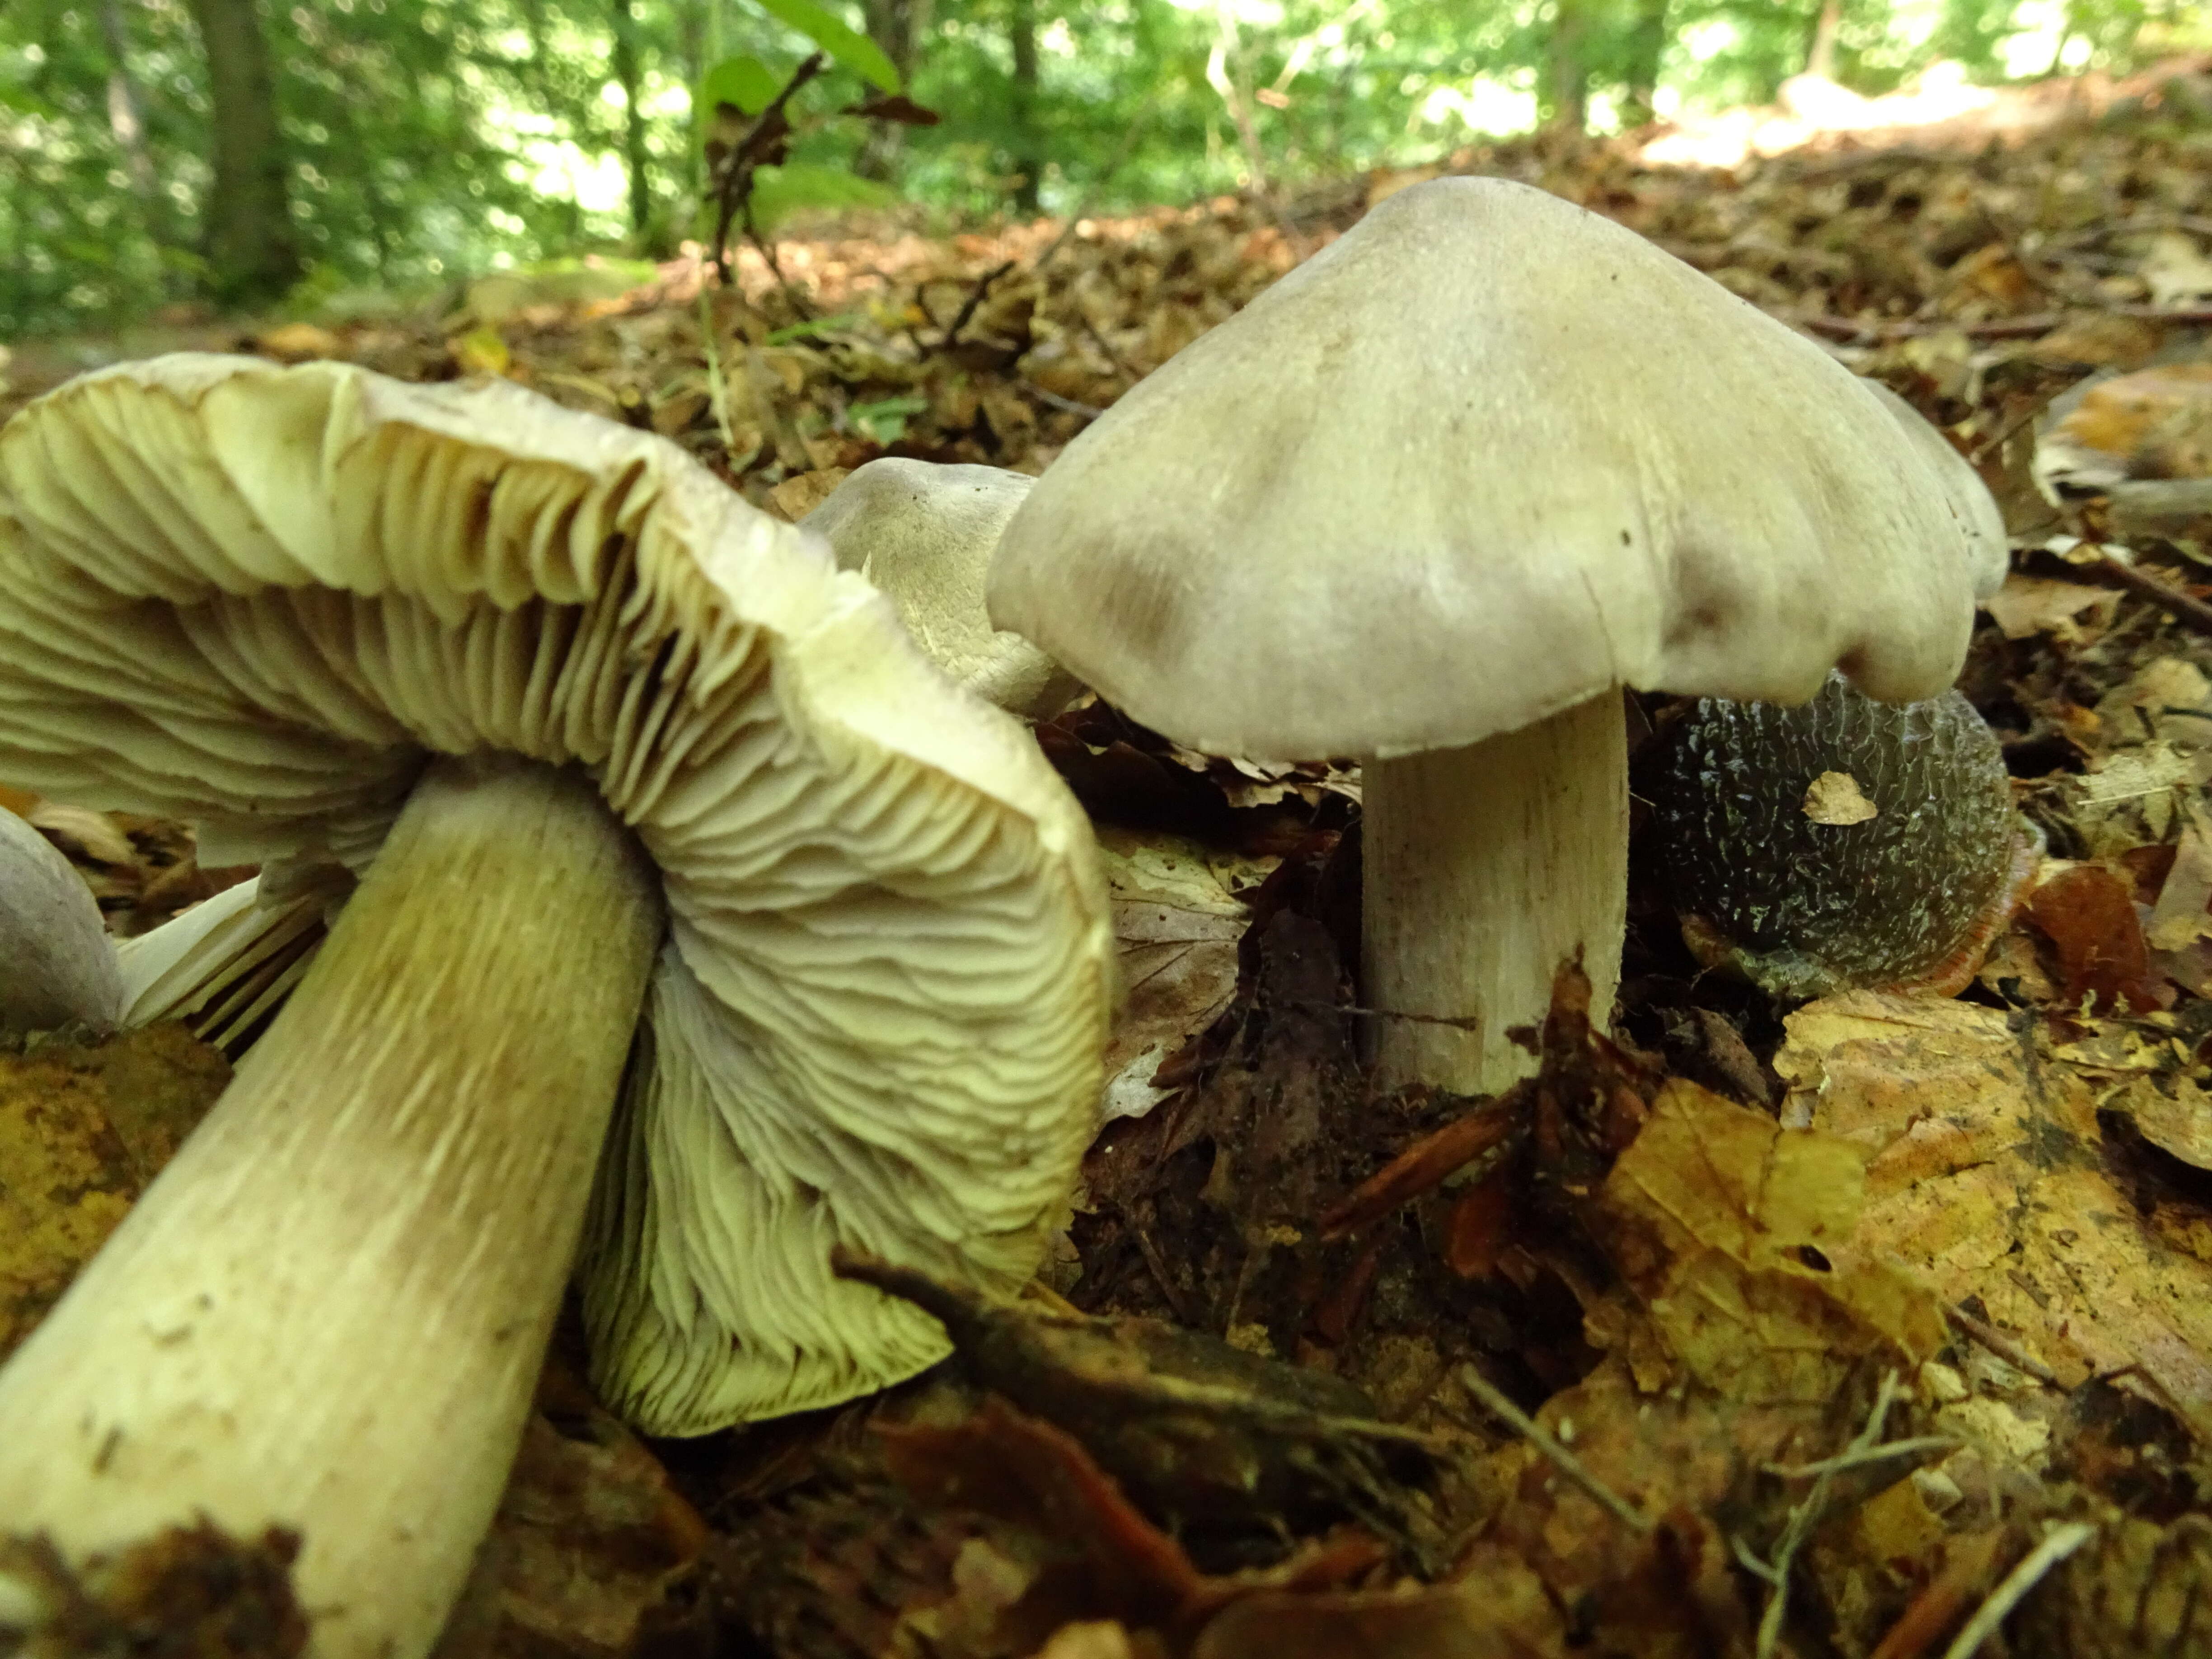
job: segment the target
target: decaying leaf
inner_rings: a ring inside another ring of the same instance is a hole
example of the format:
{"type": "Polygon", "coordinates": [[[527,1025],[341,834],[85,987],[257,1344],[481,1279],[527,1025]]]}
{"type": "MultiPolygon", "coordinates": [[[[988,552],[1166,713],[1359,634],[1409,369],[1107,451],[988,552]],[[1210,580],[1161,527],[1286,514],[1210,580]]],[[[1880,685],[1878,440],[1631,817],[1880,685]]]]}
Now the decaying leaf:
{"type": "Polygon", "coordinates": [[[227,1085],[230,1069],[220,1053],[192,1038],[181,1025],[164,1024],[78,1044],[50,1041],[24,1052],[0,1053],[0,1358],[22,1339],[66,1287],[227,1085]]]}
{"type": "Polygon", "coordinates": [[[1866,797],[1856,779],[1847,772],[1826,771],[1817,775],[1808,788],[1803,801],[1804,815],[1815,824],[1842,827],[1867,822],[1878,815],[1879,808],[1866,797]]]}
{"type": "Polygon", "coordinates": [[[297,1534],[273,1528],[259,1540],[235,1539],[204,1522],[169,1530],[72,1567],[43,1540],[0,1535],[0,1649],[16,1659],[88,1659],[89,1656],[158,1655],[168,1659],[296,1659],[308,1645],[309,1619],[293,1595],[289,1571],[301,1543],[297,1534]]]}
{"type": "Polygon", "coordinates": [[[1864,1151],[1846,1140],[1819,1131],[1784,1131],[1767,1114],[1736,1104],[1679,1079],[1662,1087],[1639,1135],[1615,1164],[1600,1197],[1602,1212],[1620,1223],[1610,1251],[1668,1349],[1698,1381],[1735,1401],[1817,1403],[1832,1398],[1851,1370],[1872,1354],[1912,1364],[1931,1355],[1944,1338],[1939,1313],[1923,1291],[1877,1261],[1845,1274],[1814,1266],[1851,1237],[1863,1199],[1864,1151]]]}
{"type": "Polygon", "coordinates": [[[1854,993],[1808,1005],[1787,1020],[1790,1036],[1775,1064],[1812,1124],[1866,1151],[1865,1204],[1849,1243],[1826,1251],[1841,1279],[1887,1261],[1899,1263],[1947,1305],[1967,1304],[2069,1388],[2096,1374],[2130,1374],[2201,1433],[2212,1425],[2212,1224],[2180,1199],[2158,1199],[2147,1214],[2115,1187],[2105,1164],[2097,1107],[2111,1086],[2110,1073],[2057,1054],[2050,1032],[2033,1014],[1854,993]]]}

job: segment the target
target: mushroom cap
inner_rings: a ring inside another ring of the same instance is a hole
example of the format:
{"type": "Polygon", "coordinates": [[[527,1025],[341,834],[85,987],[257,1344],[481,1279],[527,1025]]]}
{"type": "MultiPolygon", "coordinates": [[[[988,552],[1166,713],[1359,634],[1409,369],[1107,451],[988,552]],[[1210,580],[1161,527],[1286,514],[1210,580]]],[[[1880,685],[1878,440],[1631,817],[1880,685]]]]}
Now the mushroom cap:
{"type": "Polygon", "coordinates": [[[1933,696],[1956,674],[1988,562],[1982,497],[1821,349],[1626,228],[1529,186],[1455,177],[1410,187],[1133,389],[1057,459],[1005,531],[988,578],[989,611],[1145,722],[1206,750],[1281,757],[1415,753],[1522,728],[1620,684],[1735,698],[1802,702],[1837,665],[1871,696],[1893,702],[1933,696]]]}
{"type": "Polygon", "coordinates": [[[70,861],[36,830],[15,813],[0,807],[0,1031],[50,1030],[78,1020],[104,1028],[114,1024],[123,1006],[123,984],[115,950],[91,891],[70,861]]]}
{"type": "Polygon", "coordinates": [[[906,627],[927,653],[955,680],[1000,707],[1031,718],[1047,718],[1064,708],[1078,689],[1076,681],[1036,647],[1015,633],[991,629],[984,605],[985,573],[998,538],[1036,481],[1024,474],[980,465],[939,465],[902,458],[883,458],[854,470],[802,523],[828,539],[838,568],[858,572],[889,597],[906,627]]]}
{"type": "Polygon", "coordinates": [[[649,1429],[684,1432],[850,1397],[929,1364],[946,1350],[939,1328],[905,1304],[835,1279],[827,1258],[836,1243],[990,1289],[1012,1287],[1034,1266],[1094,1126],[1112,944],[1085,820],[1018,723],[958,691],[919,654],[884,599],[810,536],[758,514],[669,442],[559,408],[511,385],[410,386],[343,365],[179,356],[80,378],[0,427],[0,747],[11,777],[73,799],[195,819],[210,856],[369,860],[428,756],[497,749],[586,770],[660,869],[671,930],[655,968],[623,1122],[604,1164],[584,1275],[602,1391],[649,1429]]]}

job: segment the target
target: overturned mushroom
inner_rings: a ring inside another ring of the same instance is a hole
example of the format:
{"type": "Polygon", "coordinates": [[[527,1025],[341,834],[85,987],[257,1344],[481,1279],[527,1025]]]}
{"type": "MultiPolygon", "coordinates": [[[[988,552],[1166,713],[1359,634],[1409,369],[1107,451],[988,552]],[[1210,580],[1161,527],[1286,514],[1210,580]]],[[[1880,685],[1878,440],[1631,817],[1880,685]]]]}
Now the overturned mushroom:
{"type": "Polygon", "coordinates": [[[1950,994],[1964,987],[2021,895],[2039,851],[2014,809],[2007,770],[1996,737],[1960,693],[1898,706],[1873,702],[1833,675],[1818,696],[1798,707],[1700,699],[1671,730],[1655,800],[1655,818],[1686,944],[1706,966],[1731,965],[1773,994],[1802,999],[1856,987],[1950,994]],[[1822,794],[1856,800],[1844,811],[1819,810],[1822,794]],[[1840,778],[1849,789],[1820,787],[1840,778]]]}
{"type": "Polygon", "coordinates": [[[327,942],[222,1100],[0,1378],[0,1513],[81,1557],[198,1514],[238,1534],[300,1528],[299,1582],[319,1655],[409,1659],[430,1645],[498,1497],[600,1161],[586,1298],[602,1389],[645,1425],[678,1432],[837,1400],[913,1372],[945,1352],[943,1333],[915,1309],[831,1276],[839,1243],[987,1288],[1014,1284],[1034,1264],[1093,1122],[1109,939],[1080,816],[1017,724],[956,691],[913,651],[881,598],[660,441],[559,410],[511,386],[410,387],[347,367],[182,356],[84,377],[0,428],[0,748],[9,775],[73,799],[195,819],[216,857],[336,859],[362,872],[327,942]]]}
{"type": "Polygon", "coordinates": [[[1033,718],[1047,718],[1066,706],[1078,684],[1035,646],[1014,633],[993,629],[985,611],[984,588],[988,562],[1000,536],[1035,481],[1025,475],[979,465],[944,465],[886,457],[860,466],[801,522],[828,538],[840,568],[856,570],[889,596],[905,625],[927,653],[959,683],[1000,706],[1033,718]]]}
{"type": "Polygon", "coordinates": [[[1838,665],[1871,696],[1899,702],[1940,692],[1959,669],[1977,595],[2002,580],[2006,550],[1994,507],[1972,471],[1814,346],[1620,226],[1528,186],[1457,177],[1412,186],[1139,385],[1065,450],[1008,525],[989,574],[990,611],[1139,719],[1196,748],[1277,758],[1365,756],[1364,983],[1385,1077],[1487,1092],[1534,1066],[1506,1032],[1541,1020],[1559,963],[1581,952],[1602,1010],[1617,977],[1626,909],[1626,752],[1620,687],[1802,702],[1838,665]]]}

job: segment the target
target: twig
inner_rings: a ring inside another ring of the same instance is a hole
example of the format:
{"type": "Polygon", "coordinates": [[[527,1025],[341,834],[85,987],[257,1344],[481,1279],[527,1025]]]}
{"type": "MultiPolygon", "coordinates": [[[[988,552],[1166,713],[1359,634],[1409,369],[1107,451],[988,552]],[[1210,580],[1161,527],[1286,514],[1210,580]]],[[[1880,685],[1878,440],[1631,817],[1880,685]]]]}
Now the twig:
{"type": "Polygon", "coordinates": [[[1048,407],[1090,420],[1095,420],[1106,412],[1103,409],[1060,395],[1024,380],[1018,383],[1025,392],[1048,407]]]}
{"type": "Polygon", "coordinates": [[[1656,1524],[1635,1510],[1607,1487],[1563,1444],[1526,1414],[1470,1364],[1462,1366],[1458,1380],[1483,1406],[1531,1443],[1558,1468],[1613,1517],[1639,1534],[1650,1534],[1656,1524]]]}
{"type": "Polygon", "coordinates": [[[1946,1307],[1946,1316],[1960,1332],[2013,1367],[2051,1387],[2063,1387],[2061,1379],[2051,1368],[2011,1338],[1956,1307],[1946,1307]]]}
{"type": "Polygon", "coordinates": [[[754,175],[758,167],[779,161],[787,150],[791,129],[784,110],[793,96],[828,66],[827,54],[817,51],[798,65],[787,82],[719,161],[713,181],[719,214],[714,240],[716,268],[725,285],[733,281],[728,260],[728,231],[742,214],[748,234],[758,245],[759,238],[752,229],[750,201],[754,175]]]}
{"type": "Polygon", "coordinates": [[[976,283],[939,344],[939,350],[947,349],[956,343],[962,331],[971,319],[994,283],[1014,270],[1018,262],[1009,259],[985,273],[976,283]]]}
{"type": "Polygon", "coordinates": [[[1790,1510],[1771,1565],[1759,1560],[1739,1538],[1730,1540],[1737,1560],[1771,1587],[1758,1632],[1755,1651],[1758,1659],[1771,1659],[1779,1644],[1788,1603],[1789,1576],[1795,1558],[1823,1518],[1837,1468],[1859,1458],[1879,1444],[1886,1416],[1900,1392],[1896,1372],[1887,1371],[1881,1380],[1875,1401],[1864,1426],[1839,1457],[1829,1460],[1804,1499],[1790,1510]]]}
{"type": "Polygon", "coordinates": [[[1525,1127],[1533,1082],[1525,1079],[1498,1096],[1414,1143],[1322,1213],[1318,1222],[1322,1242],[1334,1242],[1389,1213],[1401,1205],[1440,1186],[1453,1172],[1500,1146],[1525,1127]]]}
{"type": "Polygon", "coordinates": [[[2110,580],[2169,611],[2179,620],[2199,632],[2212,634],[2212,605],[2174,586],[2139,567],[2115,558],[2107,553],[2100,555],[2093,569],[2110,580]]]}
{"type": "Polygon", "coordinates": [[[2002,1581],[1946,1650],[1942,1659],[1970,1659],[2036,1584],[2053,1568],[2094,1537],[2097,1528],[2087,1523],[2075,1522],[2056,1527],[2002,1581]]]}
{"type": "Polygon", "coordinates": [[[1845,343],[1892,341],[1956,331],[1975,339],[2029,338],[2051,331],[2073,317],[2087,314],[2123,317],[2151,322],[2196,325],[2212,324],[2212,307],[2163,308],[2148,306],[2118,306],[2097,311],[2049,312],[1974,323],[1948,321],[1869,323],[1839,318],[1791,313],[1777,313],[1778,319],[1802,329],[1845,343]]]}
{"type": "Polygon", "coordinates": [[[1763,1466],[1763,1472],[1784,1479],[1810,1479],[1844,1473],[1853,1468],[1901,1456],[1955,1449],[1961,1443],[1946,1437],[1923,1437],[1881,1443],[1862,1450],[1854,1449],[1831,1458],[1803,1465],[1788,1466],[1770,1464],[1763,1466]]]}

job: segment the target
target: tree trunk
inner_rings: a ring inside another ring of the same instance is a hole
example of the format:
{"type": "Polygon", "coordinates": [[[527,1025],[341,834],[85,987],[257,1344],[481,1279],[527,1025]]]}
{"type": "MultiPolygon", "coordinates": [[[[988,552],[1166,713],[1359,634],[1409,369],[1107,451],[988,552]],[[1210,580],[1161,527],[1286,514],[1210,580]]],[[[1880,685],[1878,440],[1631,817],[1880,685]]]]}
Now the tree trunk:
{"type": "Polygon", "coordinates": [[[1546,70],[1547,103],[1546,126],[1579,134],[1587,129],[1589,74],[1588,56],[1593,0],[1557,0],[1547,48],[1546,70]]]}
{"type": "Polygon", "coordinates": [[[1012,59],[1013,162],[1019,176],[1013,192],[1017,211],[1034,215],[1039,210],[1041,175],[1043,168],[1042,140],[1037,128],[1036,109],[1039,80],[1035,0],[1012,0],[1008,34],[1012,59]]]}
{"type": "Polygon", "coordinates": [[[1809,39],[1805,70],[1808,75],[1832,82],[1835,78],[1835,52],[1841,19],[1842,0],[1822,0],[1809,39]]]}
{"type": "Polygon", "coordinates": [[[645,112],[642,106],[641,63],[633,0],[613,0],[612,70],[624,95],[624,155],[628,172],[630,221],[642,252],[653,223],[653,196],[645,112]]]}
{"type": "Polygon", "coordinates": [[[157,241],[161,240],[155,217],[158,181],[147,143],[143,98],[128,64],[128,33],[119,0],[99,0],[98,21],[111,58],[106,100],[111,132],[124,157],[131,187],[147,210],[147,233],[157,241]]]}
{"type": "Polygon", "coordinates": [[[213,182],[207,199],[204,251],[210,266],[208,287],[226,304],[247,305],[275,300],[297,280],[302,270],[287,200],[287,161],[278,130],[272,63],[253,0],[187,0],[208,59],[212,117],[213,182]]]}
{"type": "MultiPolygon", "coordinates": [[[[864,0],[866,32],[890,58],[903,84],[910,86],[923,41],[933,23],[933,0],[864,0]]],[[[854,171],[865,179],[890,179],[903,147],[907,129],[896,122],[875,122],[854,163],[854,171]]],[[[1034,21],[1030,24],[1033,47],[1034,21]]]]}
{"type": "Polygon", "coordinates": [[[1667,36],[1668,0],[1637,0],[1628,42],[1627,77],[1623,106],[1623,124],[1630,129],[1644,125],[1656,118],[1656,96],[1667,36]]]}

